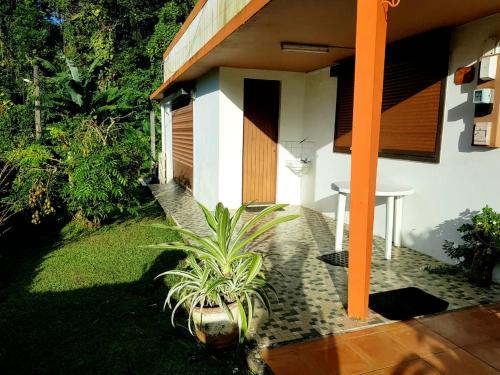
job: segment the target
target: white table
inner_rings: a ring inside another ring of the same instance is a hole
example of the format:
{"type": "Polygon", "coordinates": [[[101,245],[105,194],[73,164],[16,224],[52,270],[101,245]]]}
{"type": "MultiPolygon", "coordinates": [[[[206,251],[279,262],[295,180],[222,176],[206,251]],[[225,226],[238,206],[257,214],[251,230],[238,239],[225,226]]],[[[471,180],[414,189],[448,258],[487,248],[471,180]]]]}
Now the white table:
{"type": "MultiPolygon", "coordinates": [[[[401,234],[403,206],[403,197],[413,194],[414,190],[409,186],[387,181],[377,181],[375,195],[378,197],[386,197],[386,238],[385,259],[391,259],[392,251],[392,243],[394,238],[394,246],[401,246],[401,234]]],[[[342,181],[331,184],[332,189],[339,192],[337,211],[336,226],[335,251],[342,251],[342,246],[343,234],[347,196],[350,192],[350,181],[342,181]]]]}

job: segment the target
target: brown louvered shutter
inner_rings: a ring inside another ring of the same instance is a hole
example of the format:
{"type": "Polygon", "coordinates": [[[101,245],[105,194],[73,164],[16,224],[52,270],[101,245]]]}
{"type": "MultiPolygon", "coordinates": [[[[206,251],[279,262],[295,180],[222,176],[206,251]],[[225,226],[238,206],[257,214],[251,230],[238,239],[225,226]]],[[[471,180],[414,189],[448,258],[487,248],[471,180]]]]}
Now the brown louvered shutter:
{"type": "MultiPolygon", "coordinates": [[[[442,89],[447,75],[449,39],[449,32],[445,30],[438,30],[391,44],[387,47],[384,80],[380,142],[380,156],[386,156],[410,158],[419,160],[436,161],[439,153],[439,141],[441,122],[442,89]]],[[[353,92],[354,82],[354,64],[352,60],[344,62],[347,66],[340,70],[338,78],[337,111],[334,148],[339,151],[348,151],[351,145],[353,92]]]]}
{"type": "Polygon", "coordinates": [[[174,110],[172,114],[172,137],[173,159],[173,170],[174,180],[190,189],[192,188],[193,178],[193,104],[191,100],[189,104],[174,110]]]}
{"type": "Polygon", "coordinates": [[[338,74],[337,91],[336,121],[335,124],[335,140],[334,144],[335,150],[342,151],[349,151],[352,143],[352,126],[353,110],[354,88],[354,59],[350,59],[342,63],[338,74]]]}

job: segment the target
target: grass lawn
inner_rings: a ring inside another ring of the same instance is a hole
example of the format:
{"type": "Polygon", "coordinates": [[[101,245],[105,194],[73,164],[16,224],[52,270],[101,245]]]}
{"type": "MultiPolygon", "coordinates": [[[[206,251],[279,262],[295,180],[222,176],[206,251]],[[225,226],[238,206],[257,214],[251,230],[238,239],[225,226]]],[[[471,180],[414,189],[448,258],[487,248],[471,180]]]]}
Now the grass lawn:
{"type": "MultiPolygon", "coordinates": [[[[167,290],[162,280],[154,283],[153,278],[160,272],[174,268],[183,257],[181,252],[141,248],[141,245],[165,242],[175,239],[175,234],[162,229],[153,228],[148,224],[165,221],[157,206],[142,218],[126,220],[101,229],[92,234],[37,250],[10,271],[12,275],[0,292],[0,374],[96,374],[222,374],[245,373],[244,357],[241,353],[213,356],[198,344],[185,328],[171,326],[169,314],[160,308],[167,290]]],[[[183,317],[179,315],[179,323],[184,324],[183,317]]]]}

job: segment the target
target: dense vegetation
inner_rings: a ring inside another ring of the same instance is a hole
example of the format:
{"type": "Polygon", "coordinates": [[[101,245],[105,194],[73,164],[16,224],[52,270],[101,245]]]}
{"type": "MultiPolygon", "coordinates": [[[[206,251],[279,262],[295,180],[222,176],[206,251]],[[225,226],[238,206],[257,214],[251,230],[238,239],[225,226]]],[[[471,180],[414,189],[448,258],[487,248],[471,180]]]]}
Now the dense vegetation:
{"type": "Polygon", "coordinates": [[[151,165],[149,146],[149,113],[153,105],[148,99],[151,90],[161,82],[161,63],[162,53],[172,39],[194,4],[196,0],[1,0],[0,5],[0,170],[6,178],[0,177],[0,227],[13,212],[18,220],[24,220],[35,225],[54,216],[73,218],[86,226],[98,226],[117,212],[135,212],[137,207],[138,178],[147,172],[151,165]],[[35,112],[40,112],[41,133],[35,133],[35,112]]]}

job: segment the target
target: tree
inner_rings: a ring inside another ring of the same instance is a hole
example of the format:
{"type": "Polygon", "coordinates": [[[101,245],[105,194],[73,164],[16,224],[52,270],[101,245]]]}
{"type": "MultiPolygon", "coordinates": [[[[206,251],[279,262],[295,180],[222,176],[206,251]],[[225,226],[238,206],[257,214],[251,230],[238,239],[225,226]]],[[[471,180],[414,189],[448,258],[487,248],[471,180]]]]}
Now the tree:
{"type": "Polygon", "coordinates": [[[195,0],[189,0],[187,1],[169,1],[163,6],[159,13],[159,18],[152,35],[148,42],[146,49],[152,67],[157,69],[157,74],[154,75],[157,80],[161,79],[162,68],[161,67],[162,56],[164,52],[173,39],[196,2],[195,0]]]}
{"type": "Polygon", "coordinates": [[[163,53],[197,1],[190,0],[2,0],[0,6],[0,166],[7,160],[12,161],[16,175],[8,189],[8,197],[13,209],[28,211],[34,215],[33,220],[37,221],[57,209],[62,213],[82,216],[96,223],[116,211],[134,210],[137,179],[150,165],[148,147],[150,109],[149,94],[162,79],[161,62],[163,53]],[[22,79],[31,79],[34,68],[39,70],[40,106],[36,101],[37,95],[33,84],[26,84],[22,79]],[[44,131],[40,139],[35,139],[35,108],[39,108],[44,131]]]}
{"type": "Polygon", "coordinates": [[[57,39],[54,34],[56,30],[51,25],[40,2],[33,0],[18,1],[14,0],[0,1],[0,68],[1,88],[15,104],[23,103],[26,96],[27,88],[21,79],[31,77],[34,59],[38,57],[50,58],[54,43],[57,39]]]}

